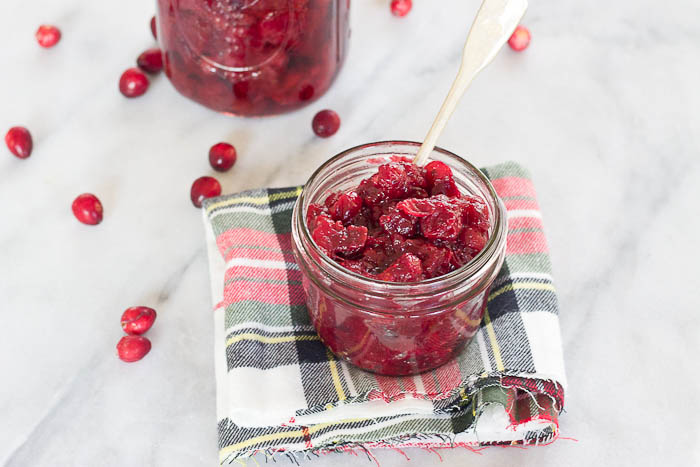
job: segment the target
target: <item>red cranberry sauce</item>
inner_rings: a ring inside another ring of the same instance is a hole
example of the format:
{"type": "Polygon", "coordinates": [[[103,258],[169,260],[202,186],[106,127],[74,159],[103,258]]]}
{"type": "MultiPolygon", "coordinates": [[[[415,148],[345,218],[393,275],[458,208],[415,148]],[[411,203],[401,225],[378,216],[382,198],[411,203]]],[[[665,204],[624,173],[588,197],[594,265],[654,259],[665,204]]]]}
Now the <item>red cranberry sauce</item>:
{"type": "Polygon", "coordinates": [[[405,317],[398,314],[394,316],[368,315],[353,307],[336,301],[320,292],[318,288],[311,287],[306,289],[309,297],[311,319],[324,344],[336,355],[363,369],[385,375],[407,375],[420,373],[443,365],[460,352],[478,330],[484,313],[488,290],[478,292],[476,296],[461,301],[459,305],[442,311],[416,316],[405,317]]]}
{"type": "Polygon", "coordinates": [[[483,249],[489,237],[489,213],[486,204],[481,198],[461,193],[455,183],[451,169],[443,162],[433,161],[422,168],[414,165],[407,158],[396,158],[391,162],[379,166],[377,173],[364,180],[354,189],[344,193],[330,193],[323,204],[311,204],[307,211],[307,224],[314,241],[328,256],[347,269],[370,278],[393,282],[416,282],[441,276],[465,265],[483,249]]]}
{"type": "Polygon", "coordinates": [[[179,0],[158,0],[159,28],[159,40],[164,53],[166,74],[180,93],[208,107],[221,112],[240,115],[264,115],[275,114],[295,109],[322,95],[330,85],[343,62],[348,34],[348,18],[349,0],[179,0]]]}

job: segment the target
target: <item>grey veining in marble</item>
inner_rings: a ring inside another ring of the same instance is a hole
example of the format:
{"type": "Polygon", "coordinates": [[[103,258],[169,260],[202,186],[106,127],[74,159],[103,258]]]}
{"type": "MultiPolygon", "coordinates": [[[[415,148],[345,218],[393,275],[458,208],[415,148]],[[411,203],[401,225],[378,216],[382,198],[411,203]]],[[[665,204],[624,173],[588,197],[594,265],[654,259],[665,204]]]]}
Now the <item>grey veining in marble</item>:
{"type": "MultiPolygon", "coordinates": [[[[116,2],[2,0],[0,8],[0,130],[22,123],[34,132],[35,152],[22,162],[0,147],[0,465],[16,466],[212,466],[217,462],[211,307],[201,217],[188,201],[191,180],[211,172],[205,155],[210,145],[220,140],[232,141],[240,151],[238,164],[221,178],[225,193],[267,185],[301,184],[318,164],[346,147],[374,140],[423,138],[454,76],[468,25],[478,6],[478,0],[415,1],[414,11],[401,21],[388,14],[388,0],[354,0],[352,50],[340,79],[323,99],[293,114],[260,120],[235,119],[217,115],[180,97],[163,77],[156,78],[145,97],[127,101],[117,91],[118,76],[152,40],[148,26],[154,2],[131,0],[116,2]],[[114,356],[122,310],[137,303],[156,307],[160,316],[149,335],[155,345],[146,360],[126,366],[114,356]],[[78,224],[69,211],[74,196],[85,191],[97,193],[105,205],[105,221],[95,229],[78,224]],[[339,112],[343,122],[340,133],[326,140],[315,139],[309,127],[314,112],[329,107],[339,112]],[[32,35],[42,22],[59,24],[64,35],[56,49],[40,50],[32,35]]],[[[590,2],[534,0],[523,22],[533,31],[532,45],[520,55],[505,49],[471,86],[439,144],[482,165],[515,158],[532,169],[545,219],[562,310],[562,333],[570,388],[561,425],[565,439],[543,449],[488,449],[479,455],[459,450],[442,453],[444,466],[565,465],[700,465],[700,430],[697,423],[700,342],[699,219],[700,180],[700,3],[695,0],[590,2]]],[[[373,464],[347,455],[310,460],[307,466],[373,464]]],[[[436,455],[409,450],[413,465],[439,465],[436,455]]],[[[383,466],[405,465],[405,458],[394,451],[376,454],[383,466]]]]}

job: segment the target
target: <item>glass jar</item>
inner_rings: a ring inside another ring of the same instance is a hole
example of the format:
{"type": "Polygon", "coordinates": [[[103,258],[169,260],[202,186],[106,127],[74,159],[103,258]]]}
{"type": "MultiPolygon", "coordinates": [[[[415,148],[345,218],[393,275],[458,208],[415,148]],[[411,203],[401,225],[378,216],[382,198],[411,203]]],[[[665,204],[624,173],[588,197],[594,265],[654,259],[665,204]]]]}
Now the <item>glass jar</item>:
{"type": "Polygon", "coordinates": [[[404,284],[379,281],[362,276],[342,267],[325,255],[313,241],[305,222],[307,209],[311,203],[321,203],[330,192],[353,189],[363,179],[375,173],[378,165],[388,162],[395,155],[413,157],[419,149],[420,143],[392,141],[367,144],[342,152],[325,163],[311,176],[295,205],[292,220],[292,247],[301,272],[310,317],[321,339],[334,354],[366,370],[386,375],[406,375],[415,374],[438,367],[454,357],[476,333],[483,317],[490,288],[502,265],[505,254],[507,220],[505,208],[488,179],[479,170],[459,156],[438,148],[431,153],[431,160],[440,160],[452,168],[455,181],[462,192],[480,196],[488,206],[491,223],[488,242],[481,252],[466,265],[445,275],[418,283],[404,284]]]}
{"type": "Polygon", "coordinates": [[[344,60],[349,36],[349,12],[350,0],[158,0],[158,39],[163,52],[165,73],[180,93],[212,109],[223,113],[246,116],[258,116],[276,114],[296,109],[311,102],[326,92],[336,76],[344,60]]]}

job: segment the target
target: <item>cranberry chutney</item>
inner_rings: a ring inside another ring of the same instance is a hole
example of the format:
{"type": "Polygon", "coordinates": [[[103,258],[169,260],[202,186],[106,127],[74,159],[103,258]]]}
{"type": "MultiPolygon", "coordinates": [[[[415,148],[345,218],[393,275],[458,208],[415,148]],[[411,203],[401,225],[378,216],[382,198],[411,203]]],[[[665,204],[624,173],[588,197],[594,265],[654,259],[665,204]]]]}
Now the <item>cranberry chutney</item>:
{"type": "Polygon", "coordinates": [[[424,167],[416,167],[407,157],[393,156],[390,161],[379,166],[376,174],[362,181],[355,189],[345,192],[334,192],[327,196],[323,204],[312,204],[308,207],[306,219],[314,241],[327,255],[346,268],[367,277],[390,282],[415,282],[443,275],[464,265],[482,250],[488,238],[489,216],[485,202],[479,198],[461,193],[454,182],[452,171],[444,162],[432,161],[424,167]]]}
{"type": "Polygon", "coordinates": [[[292,221],[292,247],[300,269],[309,315],[320,337],[333,353],[364,369],[386,375],[406,375],[419,373],[447,363],[476,333],[484,313],[489,289],[500,269],[505,252],[506,215],[503,205],[486,177],[468,162],[453,154],[438,148],[431,153],[430,163],[421,169],[410,163],[420,144],[411,142],[379,142],[353,148],[332,158],[313,174],[296,203],[292,221]]]}

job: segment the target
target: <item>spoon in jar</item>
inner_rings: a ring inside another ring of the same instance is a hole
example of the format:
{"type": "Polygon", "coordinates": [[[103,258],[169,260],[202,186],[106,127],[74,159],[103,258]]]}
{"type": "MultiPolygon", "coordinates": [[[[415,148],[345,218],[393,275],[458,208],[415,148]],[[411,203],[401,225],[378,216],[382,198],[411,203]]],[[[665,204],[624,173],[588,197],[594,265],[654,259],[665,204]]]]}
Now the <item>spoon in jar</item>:
{"type": "Polygon", "coordinates": [[[491,62],[514,31],[527,8],[527,0],[484,0],[470,29],[464,48],[461,65],[457,76],[432,126],[413,161],[418,167],[425,164],[447,122],[452,115],[460,99],[477,74],[491,62]]]}

